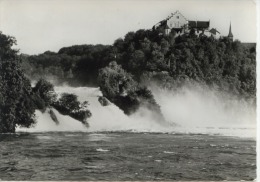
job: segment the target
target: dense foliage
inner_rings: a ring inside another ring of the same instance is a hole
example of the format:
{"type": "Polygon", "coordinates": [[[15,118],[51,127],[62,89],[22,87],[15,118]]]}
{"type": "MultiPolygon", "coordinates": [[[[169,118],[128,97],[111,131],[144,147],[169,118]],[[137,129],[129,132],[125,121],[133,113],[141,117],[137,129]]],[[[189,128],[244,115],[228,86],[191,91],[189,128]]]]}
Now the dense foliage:
{"type": "Polygon", "coordinates": [[[255,46],[250,49],[237,40],[233,42],[225,38],[217,40],[212,37],[203,36],[199,37],[192,33],[179,36],[174,39],[170,36],[156,35],[151,31],[140,30],[135,33],[131,32],[126,35],[124,40],[120,39],[115,42],[114,47],[117,57],[117,62],[126,70],[127,70],[135,76],[135,79],[143,83],[149,84],[148,80],[155,82],[164,87],[172,87],[184,81],[182,80],[194,80],[213,87],[216,89],[228,92],[245,97],[255,97],[256,89],[256,57],[255,46]]]}
{"type": "Polygon", "coordinates": [[[34,114],[34,105],[31,97],[32,93],[32,89],[29,81],[24,75],[21,69],[20,64],[20,60],[17,54],[17,51],[11,48],[16,42],[14,38],[3,34],[0,31],[0,132],[15,132],[15,128],[18,126],[29,127],[35,123],[34,114]]]}
{"type": "Polygon", "coordinates": [[[50,106],[56,107],[59,111],[69,115],[79,120],[84,121],[90,116],[90,112],[86,109],[87,103],[79,103],[75,95],[71,94],[65,94],[58,100],[54,90],[53,85],[41,78],[54,79],[61,82],[67,82],[72,85],[99,86],[105,97],[106,97],[117,105],[127,114],[131,114],[143,106],[152,111],[162,118],[160,109],[148,87],[155,83],[161,87],[170,89],[178,87],[187,82],[194,81],[220,91],[230,93],[248,99],[256,100],[256,45],[242,43],[237,40],[231,41],[224,37],[218,40],[211,37],[195,35],[195,31],[175,37],[176,33],[172,31],[167,37],[159,30],[142,30],[127,33],[123,39],[117,39],[112,46],[100,45],[77,45],[60,49],[57,53],[48,51],[38,55],[18,55],[18,51],[11,48],[17,41],[12,37],[0,33],[0,132],[14,132],[16,126],[29,127],[35,123],[34,114],[35,108],[43,111],[50,106]],[[40,81],[32,88],[30,82],[27,78],[40,81]]]}
{"type": "Polygon", "coordinates": [[[49,82],[43,79],[40,79],[33,88],[33,100],[36,107],[36,109],[38,109],[44,111],[45,111],[46,108],[51,106],[56,100],[57,99],[57,95],[54,90],[54,86],[49,82]]]}
{"type": "Polygon", "coordinates": [[[165,36],[158,31],[154,30],[138,30],[140,31],[127,33],[124,38],[116,40],[112,46],[90,45],[75,46],[63,48],[57,53],[50,52],[46,52],[37,56],[28,56],[22,55],[26,73],[33,78],[44,75],[54,76],[60,80],[69,82],[72,80],[71,84],[75,84],[76,80],[78,84],[87,85],[98,86],[98,74],[100,69],[108,66],[110,62],[114,61],[124,69],[126,73],[131,73],[131,79],[135,80],[140,84],[149,85],[155,82],[161,86],[169,88],[175,87],[187,80],[193,80],[209,86],[215,89],[227,92],[247,98],[255,98],[256,90],[256,56],[255,45],[249,46],[238,41],[231,41],[226,38],[222,38],[218,40],[212,37],[200,36],[196,36],[193,31],[187,34],[176,37],[174,30],[169,36],[165,36]]]}
{"type": "MultiPolygon", "coordinates": [[[[66,110],[67,114],[81,121],[85,124],[87,124],[86,119],[91,116],[91,112],[87,110],[87,102],[79,103],[77,100],[67,101],[67,103],[62,103],[62,99],[57,101],[57,95],[54,91],[54,86],[50,83],[43,79],[40,79],[32,89],[32,87],[29,79],[25,76],[23,71],[20,65],[29,63],[23,60],[27,57],[17,55],[18,51],[12,48],[12,46],[17,43],[14,37],[4,35],[0,31],[0,133],[14,133],[17,126],[26,127],[30,127],[36,123],[35,116],[35,110],[37,109],[45,111],[47,107],[56,106],[58,102],[64,108],[69,104],[75,104],[76,101],[78,105],[75,106],[66,110]]],[[[53,119],[58,123],[57,118],[54,117],[54,113],[50,113],[53,119]]],[[[31,68],[31,64],[29,67],[31,68]]]]}
{"type": "Polygon", "coordinates": [[[84,125],[88,126],[87,119],[87,118],[91,117],[91,113],[87,108],[88,102],[84,101],[86,102],[81,103],[77,100],[77,96],[73,94],[67,93],[63,93],[59,99],[51,105],[61,113],[61,114],[68,115],[77,120],[81,121],[84,125]]]}
{"type": "Polygon", "coordinates": [[[123,70],[120,65],[115,62],[111,62],[107,67],[100,69],[98,80],[99,80],[100,89],[104,95],[106,97],[114,103],[120,108],[128,115],[133,113],[137,111],[140,107],[144,107],[149,110],[150,110],[154,117],[162,122],[164,120],[159,106],[156,102],[150,90],[145,87],[140,87],[138,83],[134,79],[133,81],[132,75],[123,70]]]}
{"type": "Polygon", "coordinates": [[[28,77],[38,80],[40,78],[44,78],[53,79],[59,82],[67,82],[73,85],[81,85],[96,86],[97,84],[98,70],[103,67],[107,66],[110,60],[109,46],[97,45],[85,45],[81,46],[74,46],[60,49],[58,53],[47,51],[42,54],[30,56],[21,54],[21,57],[23,61],[23,67],[28,77]]]}
{"type": "MultiPolygon", "coordinates": [[[[41,111],[45,111],[47,107],[52,107],[58,110],[61,114],[66,115],[68,115],[73,118],[80,121],[87,126],[88,126],[87,120],[90,116],[91,118],[91,113],[87,108],[88,103],[86,101],[81,103],[78,100],[76,95],[68,93],[62,93],[60,98],[58,100],[57,98],[58,96],[54,90],[54,86],[49,82],[43,79],[40,79],[33,88],[33,97],[32,95],[34,106],[35,104],[35,108],[41,110],[41,111]]],[[[58,123],[57,119],[53,111],[51,110],[50,109],[50,114],[53,120],[57,123],[58,123]]]]}

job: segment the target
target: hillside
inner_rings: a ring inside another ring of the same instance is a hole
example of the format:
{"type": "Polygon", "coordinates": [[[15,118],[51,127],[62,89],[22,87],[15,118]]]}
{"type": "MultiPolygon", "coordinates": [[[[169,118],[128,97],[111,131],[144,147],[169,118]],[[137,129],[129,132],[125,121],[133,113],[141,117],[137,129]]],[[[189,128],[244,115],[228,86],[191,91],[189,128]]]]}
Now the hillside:
{"type": "Polygon", "coordinates": [[[94,86],[99,86],[98,79],[99,70],[107,66],[113,61],[120,65],[124,70],[132,75],[132,78],[140,84],[146,86],[154,82],[158,84],[162,87],[173,88],[186,81],[194,81],[202,83],[220,90],[244,97],[255,97],[256,89],[256,49],[250,48],[253,44],[247,44],[236,41],[231,41],[226,38],[219,39],[215,39],[211,37],[200,37],[194,34],[192,31],[188,34],[184,34],[176,37],[173,33],[167,36],[161,34],[155,30],[139,30],[136,32],[130,32],[125,35],[124,39],[117,39],[112,46],[98,45],[80,45],[62,48],[56,53],[48,51],[42,54],[29,56],[22,55],[24,71],[29,78],[34,79],[42,77],[46,77],[54,79],[59,82],[66,82],[71,85],[94,86]]]}

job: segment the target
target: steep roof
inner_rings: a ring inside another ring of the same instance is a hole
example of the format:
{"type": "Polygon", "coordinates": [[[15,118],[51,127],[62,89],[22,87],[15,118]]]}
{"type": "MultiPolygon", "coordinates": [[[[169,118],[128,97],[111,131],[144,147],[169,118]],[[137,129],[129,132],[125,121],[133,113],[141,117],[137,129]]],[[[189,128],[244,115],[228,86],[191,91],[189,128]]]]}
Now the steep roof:
{"type": "Polygon", "coordinates": [[[196,21],[189,21],[188,24],[189,27],[192,28],[196,28],[197,26],[197,25],[196,21]]]}
{"type": "Polygon", "coordinates": [[[210,22],[208,21],[197,21],[197,28],[209,28],[209,26],[210,22]]]}
{"type": "Polygon", "coordinates": [[[178,14],[183,17],[187,22],[188,20],[177,10],[176,12],[171,14],[167,19],[168,20],[176,14],[178,14]]]}
{"type": "Polygon", "coordinates": [[[167,22],[168,21],[164,20],[159,23],[161,23],[161,27],[166,28],[164,29],[169,29],[169,25],[168,27],[167,22]]]}
{"type": "Polygon", "coordinates": [[[230,25],[228,37],[233,37],[233,35],[231,29],[231,23],[230,21],[230,25]]]}
{"type": "Polygon", "coordinates": [[[212,28],[212,29],[208,31],[215,35],[218,33],[220,34],[220,33],[216,28],[212,28]]]}
{"type": "Polygon", "coordinates": [[[190,28],[209,28],[210,22],[208,21],[189,21],[188,23],[190,28]]]}

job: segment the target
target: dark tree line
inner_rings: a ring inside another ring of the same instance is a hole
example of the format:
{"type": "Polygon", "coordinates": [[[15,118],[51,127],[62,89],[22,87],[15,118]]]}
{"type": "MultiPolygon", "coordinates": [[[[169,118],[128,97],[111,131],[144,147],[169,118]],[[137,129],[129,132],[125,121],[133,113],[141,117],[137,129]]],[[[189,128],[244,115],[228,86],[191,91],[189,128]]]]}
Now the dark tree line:
{"type": "Polygon", "coordinates": [[[173,38],[174,32],[169,36],[165,36],[158,34],[154,31],[139,30],[135,33],[131,32],[126,35],[124,39],[118,39],[114,44],[114,49],[116,53],[117,61],[126,70],[133,74],[135,79],[142,83],[146,83],[151,84],[147,80],[155,82],[162,86],[170,88],[175,86],[184,80],[194,80],[205,84],[209,86],[214,86],[214,88],[225,91],[245,97],[255,97],[256,89],[256,54],[255,47],[248,48],[238,41],[233,42],[225,38],[217,40],[212,37],[205,37],[207,36],[197,37],[191,30],[190,34],[186,34],[173,38]]]}
{"type": "Polygon", "coordinates": [[[107,66],[111,59],[109,59],[109,46],[97,45],[84,45],[82,46],[74,46],[60,49],[58,53],[47,51],[42,54],[30,56],[28,55],[21,55],[23,62],[23,67],[27,76],[30,78],[38,79],[41,78],[52,78],[56,80],[56,81],[65,82],[65,81],[73,85],[81,85],[96,86],[97,84],[98,70],[103,67],[107,66]]]}
{"type": "Polygon", "coordinates": [[[149,85],[149,81],[154,82],[164,87],[170,88],[182,83],[185,80],[193,80],[207,85],[212,86],[216,89],[229,92],[244,97],[255,97],[256,89],[256,55],[255,46],[249,48],[237,40],[233,42],[225,38],[217,40],[212,37],[208,37],[204,36],[198,37],[193,32],[174,38],[175,32],[173,31],[169,36],[165,36],[158,31],[154,30],[139,30],[136,32],[130,32],[125,35],[124,39],[117,39],[112,46],[96,45],[80,45],[62,48],[56,53],[48,52],[35,56],[28,56],[22,55],[23,59],[23,67],[25,68],[26,74],[33,78],[42,77],[47,75],[54,76],[61,81],[66,81],[72,84],[91,86],[99,86],[98,79],[99,70],[109,65],[110,62],[114,61],[119,65],[127,72],[132,74],[134,80],[140,84],[149,85]]]}

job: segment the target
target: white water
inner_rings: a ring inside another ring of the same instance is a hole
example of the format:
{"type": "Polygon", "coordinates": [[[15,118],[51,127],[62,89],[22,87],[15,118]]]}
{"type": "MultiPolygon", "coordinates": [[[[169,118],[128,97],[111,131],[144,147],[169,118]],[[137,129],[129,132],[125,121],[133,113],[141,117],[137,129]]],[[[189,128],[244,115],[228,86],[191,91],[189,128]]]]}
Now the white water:
{"type": "Polygon", "coordinates": [[[124,114],[118,107],[111,103],[111,104],[107,106],[103,106],[98,102],[98,97],[103,95],[98,88],[78,87],[76,88],[64,86],[65,87],[56,87],[55,90],[58,93],[73,93],[77,95],[80,102],[87,101],[89,102],[88,109],[91,111],[92,115],[88,120],[89,126],[91,127],[87,128],[78,121],[68,116],[64,116],[60,114],[54,108],[53,110],[58,119],[60,123],[58,126],[52,120],[48,112],[42,113],[40,111],[36,111],[37,123],[35,127],[27,129],[23,128],[18,128],[17,131],[35,132],[46,131],[85,131],[89,132],[104,131],[124,131],[147,132],[156,132],[165,130],[161,125],[150,116],[148,111],[144,108],[142,108],[136,113],[130,117],[124,114]]]}
{"type": "Polygon", "coordinates": [[[36,116],[37,122],[35,126],[31,128],[17,128],[17,131],[34,132],[39,132],[58,131],[87,131],[87,128],[80,122],[68,116],[62,115],[57,111],[54,109],[52,109],[55,114],[60,124],[58,125],[57,126],[51,118],[49,112],[48,114],[49,109],[47,109],[43,114],[41,111],[37,110],[35,114],[36,116]]]}
{"type": "Polygon", "coordinates": [[[59,125],[56,125],[49,116],[48,112],[42,113],[39,111],[35,112],[38,118],[36,126],[30,129],[18,128],[18,131],[36,132],[45,131],[82,131],[86,132],[107,131],[124,131],[147,132],[193,133],[212,134],[216,134],[245,137],[255,137],[256,129],[256,118],[255,110],[250,107],[247,103],[234,100],[230,102],[222,98],[212,91],[208,90],[189,88],[184,88],[176,92],[171,92],[164,90],[157,90],[153,92],[157,101],[161,107],[162,112],[168,123],[177,125],[168,127],[162,126],[160,122],[156,121],[151,117],[150,112],[143,108],[133,115],[127,116],[116,106],[112,103],[107,106],[101,106],[98,100],[98,96],[102,96],[102,94],[98,88],[78,87],[76,88],[64,86],[62,87],[56,87],[55,90],[58,93],[75,93],[80,101],[89,101],[89,106],[88,107],[92,114],[92,117],[87,120],[90,126],[88,129],[78,121],[67,116],[60,115],[55,109],[54,111],[60,123],[59,125]]]}
{"type": "Polygon", "coordinates": [[[244,100],[240,100],[230,95],[220,93],[198,85],[189,85],[178,89],[176,92],[159,89],[154,89],[154,93],[156,100],[159,104],[166,120],[175,122],[180,127],[175,127],[175,131],[190,133],[207,133],[238,136],[245,137],[256,137],[256,109],[249,103],[244,100]]]}
{"type": "Polygon", "coordinates": [[[89,118],[88,122],[90,126],[88,130],[92,132],[97,131],[123,131],[127,130],[136,131],[158,131],[163,129],[161,125],[156,121],[154,121],[152,117],[149,116],[149,112],[143,108],[138,112],[130,117],[124,114],[118,107],[111,103],[110,105],[106,106],[101,105],[98,100],[98,96],[103,96],[99,88],[94,88],[80,87],[76,88],[68,87],[57,87],[56,90],[59,93],[67,92],[71,93],[75,93],[80,101],[88,101],[89,105],[88,107],[92,114],[92,118],[89,118]]]}

